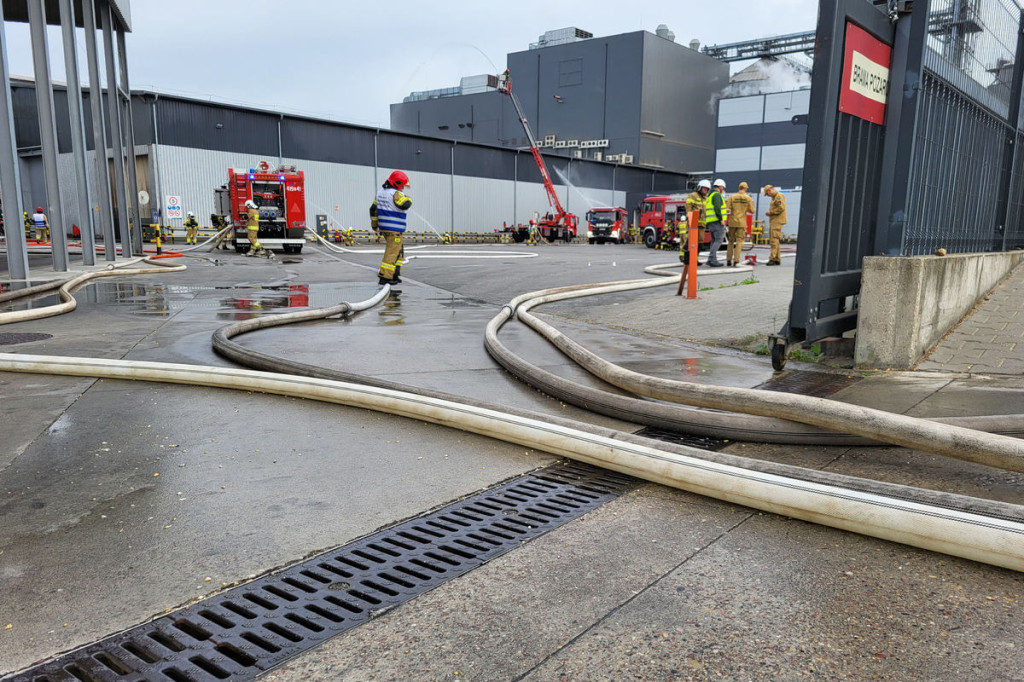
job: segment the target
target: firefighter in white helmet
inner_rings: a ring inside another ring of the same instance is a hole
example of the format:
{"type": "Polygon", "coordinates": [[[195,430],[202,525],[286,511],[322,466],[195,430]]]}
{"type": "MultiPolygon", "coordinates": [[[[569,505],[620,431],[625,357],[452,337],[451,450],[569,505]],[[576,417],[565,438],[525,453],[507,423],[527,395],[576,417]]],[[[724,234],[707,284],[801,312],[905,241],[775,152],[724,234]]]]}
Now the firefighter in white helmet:
{"type": "Polygon", "coordinates": [[[196,220],[193,212],[188,212],[183,226],[186,228],[186,244],[197,244],[197,239],[198,223],[196,220]]]}
{"type": "Polygon", "coordinates": [[[251,245],[250,250],[244,255],[248,256],[263,255],[267,254],[258,240],[259,222],[259,212],[256,204],[252,199],[245,201],[245,207],[247,208],[246,225],[248,239],[251,245]]]}
{"type": "MultiPolygon", "coordinates": [[[[689,215],[694,211],[698,211],[698,232],[697,247],[699,252],[704,243],[706,228],[706,221],[705,198],[711,190],[711,182],[705,179],[699,182],[696,190],[689,195],[686,200],[686,211],[687,215],[686,224],[689,225],[689,215]]],[[[687,234],[680,232],[680,260],[688,264],[688,239],[684,238],[687,234]]]]}
{"type": "Polygon", "coordinates": [[[726,224],[727,212],[724,195],[726,184],[723,179],[716,179],[712,184],[712,191],[706,196],[705,203],[707,229],[711,232],[712,238],[707,261],[707,265],[711,267],[721,267],[725,265],[718,260],[718,250],[726,236],[726,224]]]}

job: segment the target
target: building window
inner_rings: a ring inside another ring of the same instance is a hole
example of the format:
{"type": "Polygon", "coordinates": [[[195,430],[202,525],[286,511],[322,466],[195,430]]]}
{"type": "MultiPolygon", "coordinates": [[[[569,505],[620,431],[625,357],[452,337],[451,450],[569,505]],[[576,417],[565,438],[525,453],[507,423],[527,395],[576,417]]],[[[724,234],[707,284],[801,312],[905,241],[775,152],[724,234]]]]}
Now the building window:
{"type": "Polygon", "coordinates": [[[559,87],[563,87],[577,85],[581,85],[583,81],[582,76],[582,58],[563,60],[559,62],[559,87]]]}

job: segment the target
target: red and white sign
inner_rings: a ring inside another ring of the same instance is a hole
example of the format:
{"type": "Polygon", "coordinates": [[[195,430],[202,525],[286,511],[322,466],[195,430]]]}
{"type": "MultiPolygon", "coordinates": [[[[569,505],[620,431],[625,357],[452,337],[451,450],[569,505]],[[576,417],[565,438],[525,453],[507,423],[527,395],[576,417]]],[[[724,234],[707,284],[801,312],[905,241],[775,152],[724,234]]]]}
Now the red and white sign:
{"type": "Polygon", "coordinates": [[[888,90],[892,48],[874,37],[862,28],[848,22],[846,28],[843,74],[838,110],[878,124],[883,124],[888,90]]]}

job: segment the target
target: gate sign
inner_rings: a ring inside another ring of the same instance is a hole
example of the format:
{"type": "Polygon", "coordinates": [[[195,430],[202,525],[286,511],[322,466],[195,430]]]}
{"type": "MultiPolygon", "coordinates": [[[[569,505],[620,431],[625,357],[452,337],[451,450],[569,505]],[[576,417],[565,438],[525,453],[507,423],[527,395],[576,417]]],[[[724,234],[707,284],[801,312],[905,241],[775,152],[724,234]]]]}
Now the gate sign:
{"type": "Polygon", "coordinates": [[[880,125],[884,123],[885,107],[888,90],[892,48],[853,23],[848,22],[846,28],[843,75],[839,104],[839,110],[880,125]]]}
{"type": "Polygon", "coordinates": [[[175,218],[180,219],[184,217],[180,196],[168,195],[166,198],[166,209],[165,214],[167,219],[171,219],[175,218]]]}

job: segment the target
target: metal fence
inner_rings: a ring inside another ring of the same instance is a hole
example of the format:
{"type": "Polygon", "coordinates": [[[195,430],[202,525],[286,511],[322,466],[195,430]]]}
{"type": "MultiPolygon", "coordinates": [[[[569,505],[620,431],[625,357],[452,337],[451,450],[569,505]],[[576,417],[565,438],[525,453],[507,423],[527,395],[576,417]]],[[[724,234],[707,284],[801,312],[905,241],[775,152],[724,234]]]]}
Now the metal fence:
{"type": "Polygon", "coordinates": [[[948,253],[998,251],[1024,247],[1024,109],[1021,102],[1024,77],[1024,14],[1015,0],[919,0],[913,4],[870,0],[821,0],[808,124],[804,198],[800,215],[801,231],[793,298],[788,323],[773,339],[773,364],[780,345],[838,335],[856,327],[862,257],[869,255],[906,256],[928,254],[942,248],[948,253]],[[840,102],[854,85],[844,68],[864,57],[851,51],[854,45],[864,45],[862,36],[848,45],[851,30],[884,47],[888,88],[883,115],[851,114],[840,102]]]}
{"type": "Polygon", "coordinates": [[[996,251],[1024,245],[1024,228],[1021,224],[1022,186],[1017,148],[1020,124],[1019,89],[1014,87],[1022,10],[1011,0],[932,0],[928,7],[928,29],[924,53],[924,68],[917,109],[913,163],[910,168],[907,216],[901,253],[908,255],[927,254],[944,247],[947,252],[973,252],[996,251]]]}

